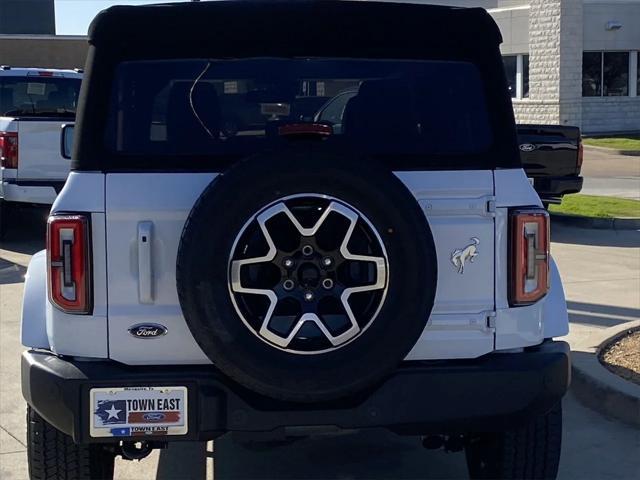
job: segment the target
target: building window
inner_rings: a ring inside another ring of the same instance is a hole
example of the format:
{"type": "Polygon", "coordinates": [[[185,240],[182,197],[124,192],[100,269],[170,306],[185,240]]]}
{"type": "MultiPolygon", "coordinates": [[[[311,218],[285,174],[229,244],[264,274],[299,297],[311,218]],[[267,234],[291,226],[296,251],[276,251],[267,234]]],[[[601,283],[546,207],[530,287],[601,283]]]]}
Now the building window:
{"type": "Polygon", "coordinates": [[[602,84],[601,80],[602,76],[602,56],[601,52],[583,52],[583,69],[582,82],[583,96],[588,97],[601,96],[602,89],[601,88],[602,84]]]}
{"type": "Polygon", "coordinates": [[[523,76],[522,74],[523,82],[523,95],[522,93],[523,98],[529,98],[529,55],[523,55],[523,76]]]}
{"type": "Polygon", "coordinates": [[[605,52],[603,60],[603,96],[628,96],[629,78],[629,52],[605,52]]]}
{"type": "Polygon", "coordinates": [[[507,82],[508,89],[512,98],[516,98],[517,88],[517,55],[510,55],[508,56],[503,56],[503,60],[504,66],[507,82]]]}
{"type": "Polygon", "coordinates": [[[610,96],[629,96],[629,52],[583,52],[583,69],[582,82],[583,96],[587,97],[610,96]]]}
{"type": "Polygon", "coordinates": [[[529,94],[529,55],[506,55],[502,57],[506,76],[508,89],[512,98],[519,99],[528,98],[529,94]]]}

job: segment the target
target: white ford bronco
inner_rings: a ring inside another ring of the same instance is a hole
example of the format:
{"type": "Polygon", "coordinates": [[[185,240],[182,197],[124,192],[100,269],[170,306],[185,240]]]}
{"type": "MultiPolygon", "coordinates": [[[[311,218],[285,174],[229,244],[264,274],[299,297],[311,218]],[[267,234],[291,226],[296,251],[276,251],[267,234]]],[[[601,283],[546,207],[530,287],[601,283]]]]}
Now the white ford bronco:
{"type": "Polygon", "coordinates": [[[98,15],[89,32],[90,49],[80,96],[70,177],[53,206],[48,223],[47,250],[34,255],[27,274],[22,323],[22,391],[28,405],[28,466],[32,478],[112,478],[115,455],[132,460],[177,440],[208,441],[227,433],[284,438],[326,429],[386,428],[398,434],[422,437],[425,446],[465,450],[472,478],[555,478],[561,451],[561,399],[568,388],[570,367],[568,344],[553,339],[569,332],[566,305],[558,271],[549,254],[549,218],[521,168],[511,105],[499,50],[501,38],[493,19],[483,10],[379,2],[256,0],[111,8],[98,15]],[[358,90],[333,113],[325,108],[335,97],[358,90]]]}
{"type": "Polygon", "coordinates": [[[70,161],[61,156],[60,140],[62,125],[74,121],[82,76],[80,70],[64,70],[0,66],[0,237],[17,220],[20,207],[39,205],[50,207],[63,186],[70,169],[70,161]]]}

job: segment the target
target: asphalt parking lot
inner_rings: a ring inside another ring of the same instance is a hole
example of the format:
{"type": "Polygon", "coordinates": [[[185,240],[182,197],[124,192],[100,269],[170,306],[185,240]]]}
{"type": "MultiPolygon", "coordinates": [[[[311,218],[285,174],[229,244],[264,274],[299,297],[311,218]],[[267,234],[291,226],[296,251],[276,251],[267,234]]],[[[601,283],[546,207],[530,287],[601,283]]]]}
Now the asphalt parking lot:
{"type": "Polygon", "coordinates": [[[585,147],[584,161],[581,173],[584,178],[582,193],[592,195],[605,195],[640,200],[640,157],[619,155],[600,150],[585,147]]]}
{"type": "MultiPolygon", "coordinates": [[[[305,439],[286,446],[247,445],[228,436],[207,444],[189,443],[174,444],[140,462],[116,461],[116,479],[251,479],[300,478],[355,479],[466,478],[464,454],[424,450],[416,437],[401,437],[381,431],[368,432],[347,432],[342,435],[305,439]]],[[[640,232],[581,230],[554,225],[552,250],[562,272],[570,310],[572,335],[580,335],[594,328],[602,328],[638,318],[640,310],[640,232]]],[[[26,448],[25,405],[20,392],[19,358],[22,348],[19,341],[19,322],[24,274],[31,255],[43,247],[42,235],[44,226],[41,218],[25,218],[25,227],[9,236],[0,249],[0,479],[27,479],[26,448]]],[[[631,479],[640,476],[640,431],[607,418],[581,405],[571,393],[564,400],[565,426],[560,479],[631,479]]]]}

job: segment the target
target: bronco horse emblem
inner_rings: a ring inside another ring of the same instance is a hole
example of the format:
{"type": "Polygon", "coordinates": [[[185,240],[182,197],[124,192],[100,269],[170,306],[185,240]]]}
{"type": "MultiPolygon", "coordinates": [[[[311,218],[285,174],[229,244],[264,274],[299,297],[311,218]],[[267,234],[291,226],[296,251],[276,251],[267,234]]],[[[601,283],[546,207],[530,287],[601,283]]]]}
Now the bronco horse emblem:
{"type": "Polygon", "coordinates": [[[477,246],[480,243],[478,237],[471,237],[472,243],[468,245],[462,249],[458,249],[452,252],[451,257],[451,261],[454,266],[458,268],[458,273],[463,275],[466,261],[473,262],[476,256],[478,255],[477,246]]]}

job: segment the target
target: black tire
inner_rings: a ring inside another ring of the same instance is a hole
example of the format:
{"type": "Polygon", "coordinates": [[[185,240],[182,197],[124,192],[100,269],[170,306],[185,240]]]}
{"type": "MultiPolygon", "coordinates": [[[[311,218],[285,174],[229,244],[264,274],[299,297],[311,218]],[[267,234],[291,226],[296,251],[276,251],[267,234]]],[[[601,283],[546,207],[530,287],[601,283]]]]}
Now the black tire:
{"type": "Polygon", "coordinates": [[[28,461],[29,479],[34,480],[107,480],[113,479],[115,454],[106,446],[98,444],[92,445],[79,445],[74,443],[72,438],[59,431],[47,422],[30,407],[27,407],[27,425],[28,461]]]}
{"type": "Polygon", "coordinates": [[[437,265],[433,238],[424,214],[414,197],[390,171],[370,161],[366,164],[357,159],[315,154],[301,147],[245,159],[215,179],[205,190],[192,210],[184,228],[178,253],[176,279],[181,307],[189,327],[200,347],[223,373],[253,391],[279,399],[303,402],[316,402],[344,397],[372,386],[394,370],[413,346],[424,329],[432,308],[436,288],[437,265]],[[247,221],[262,208],[283,197],[305,193],[327,194],[349,203],[367,217],[378,231],[388,255],[389,277],[386,296],[375,320],[354,340],[338,349],[312,355],[293,354],[268,345],[247,328],[234,309],[228,286],[228,260],[236,237],[247,221]]]}
{"type": "Polygon", "coordinates": [[[549,413],[535,417],[528,423],[514,430],[499,433],[483,434],[471,439],[465,450],[470,479],[555,479],[558,471],[561,450],[562,428],[562,410],[559,402],[549,413]]]}

